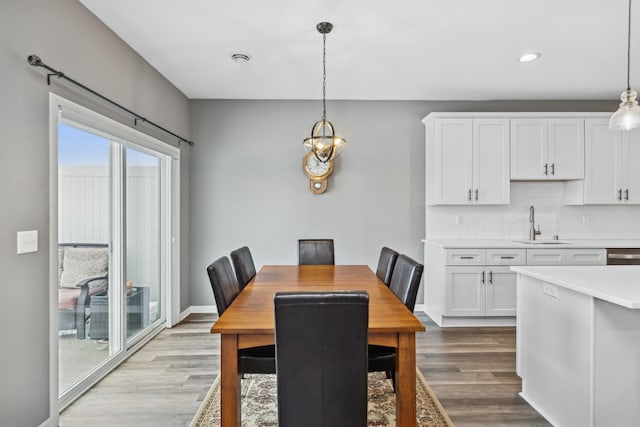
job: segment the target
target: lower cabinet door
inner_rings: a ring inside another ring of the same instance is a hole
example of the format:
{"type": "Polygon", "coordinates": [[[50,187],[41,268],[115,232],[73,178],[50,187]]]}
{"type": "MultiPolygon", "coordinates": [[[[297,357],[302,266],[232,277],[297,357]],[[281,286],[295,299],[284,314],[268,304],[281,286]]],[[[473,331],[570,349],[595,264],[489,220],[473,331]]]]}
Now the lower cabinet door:
{"type": "Polygon", "coordinates": [[[460,266],[446,267],[446,283],[445,316],[485,316],[485,299],[486,295],[485,291],[487,275],[484,267],[460,266]]]}
{"type": "Polygon", "coordinates": [[[509,267],[501,266],[486,267],[486,316],[516,316],[516,288],[517,274],[509,269],[509,267]]]}

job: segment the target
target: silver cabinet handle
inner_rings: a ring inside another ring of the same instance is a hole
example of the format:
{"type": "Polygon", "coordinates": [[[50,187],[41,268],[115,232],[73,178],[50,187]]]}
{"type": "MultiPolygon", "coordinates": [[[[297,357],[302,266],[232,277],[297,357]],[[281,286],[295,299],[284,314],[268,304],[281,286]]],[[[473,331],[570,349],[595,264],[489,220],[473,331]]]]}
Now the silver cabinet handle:
{"type": "Polygon", "coordinates": [[[629,200],[629,189],[627,189],[624,191],[625,195],[624,199],[627,201],[629,200]]]}
{"type": "Polygon", "coordinates": [[[474,256],[460,256],[460,259],[474,259],[474,256]]]}
{"type": "Polygon", "coordinates": [[[516,257],[514,256],[500,256],[501,259],[513,259],[516,257]]]}
{"type": "Polygon", "coordinates": [[[479,199],[479,193],[477,188],[475,191],[475,200],[478,201],[479,199]]]}
{"type": "Polygon", "coordinates": [[[551,166],[551,175],[555,175],[555,163],[552,163],[551,166]]]}
{"type": "Polygon", "coordinates": [[[483,270],[481,273],[481,283],[484,284],[485,282],[485,273],[483,270]]]}
{"type": "Polygon", "coordinates": [[[470,188],[468,191],[468,201],[471,201],[472,199],[472,191],[470,188]]]}
{"type": "Polygon", "coordinates": [[[493,273],[491,270],[489,273],[489,284],[493,284],[493,273]]]}
{"type": "Polygon", "coordinates": [[[640,254],[620,254],[612,253],[614,254],[609,254],[606,256],[610,259],[618,259],[629,260],[640,259],[640,254]]]}
{"type": "Polygon", "coordinates": [[[618,193],[617,198],[618,200],[622,200],[622,189],[620,189],[616,192],[618,193]]]}
{"type": "Polygon", "coordinates": [[[545,163],[544,168],[544,175],[548,175],[548,165],[549,164],[545,163]]]}

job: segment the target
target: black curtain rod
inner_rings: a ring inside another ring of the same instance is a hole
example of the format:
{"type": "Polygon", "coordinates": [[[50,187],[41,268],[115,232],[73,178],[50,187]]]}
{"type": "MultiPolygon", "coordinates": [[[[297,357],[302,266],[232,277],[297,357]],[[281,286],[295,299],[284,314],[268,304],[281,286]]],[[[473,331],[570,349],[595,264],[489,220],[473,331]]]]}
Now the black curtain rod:
{"type": "Polygon", "coordinates": [[[177,138],[179,143],[184,142],[194,146],[194,142],[180,136],[153,122],[136,113],[82,84],[67,76],[62,72],[56,70],[42,62],[41,58],[36,55],[28,55],[28,61],[30,65],[44,68],[50,72],[47,76],[47,84],[50,85],[52,76],[65,79],[105,101],[121,109],[134,116],[134,126],[137,126],[138,122],[145,122],[177,138]]]}

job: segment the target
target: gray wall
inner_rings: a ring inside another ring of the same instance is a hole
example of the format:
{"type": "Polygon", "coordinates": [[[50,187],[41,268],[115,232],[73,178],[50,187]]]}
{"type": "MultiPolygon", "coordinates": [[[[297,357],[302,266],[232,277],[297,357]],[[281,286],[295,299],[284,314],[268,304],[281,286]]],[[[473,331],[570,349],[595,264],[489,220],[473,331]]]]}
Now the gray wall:
{"type": "MultiPolygon", "coordinates": [[[[32,53],[38,54],[46,63],[180,134],[188,135],[189,100],[75,0],[3,0],[0,4],[0,113],[2,152],[0,159],[0,261],[2,292],[0,303],[0,426],[38,426],[49,417],[49,159],[48,92],[53,92],[124,121],[124,116],[86,98],[85,94],[60,81],[47,87],[43,69],[35,69],[27,64],[26,57],[32,53]],[[31,229],[39,230],[39,252],[16,256],[16,231],[31,229]]],[[[188,148],[185,155],[183,190],[188,207],[188,148]]],[[[186,306],[189,297],[186,285],[183,296],[186,306]]],[[[164,139],[164,135],[148,132],[164,139]]]]}
{"type": "Polygon", "coordinates": [[[375,267],[381,246],[388,245],[419,260],[423,259],[422,239],[425,232],[424,133],[422,118],[433,111],[615,111],[617,102],[522,102],[518,101],[488,102],[469,101],[451,102],[328,101],[328,118],[333,121],[338,133],[349,140],[345,150],[337,160],[325,195],[313,195],[308,189],[308,180],[300,168],[304,152],[301,142],[311,126],[321,115],[321,101],[256,101],[198,100],[191,103],[191,128],[193,137],[200,143],[192,151],[191,178],[192,203],[191,216],[191,305],[213,305],[214,301],[205,272],[206,264],[245,244],[251,248],[257,268],[267,264],[297,264],[297,239],[307,237],[335,238],[336,264],[365,264],[375,267]]]}
{"type": "Polygon", "coordinates": [[[191,269],[191,304],[196,305],[214,305],[205,270],[207,264],[245,243],[251,248],[257,268],[265,264],[297,264],[297,238],[323,237],[335,239],[336,264],[376,264],[381,245],[388,245],[414,257],[420,257],[422,247],[420,240],[424,234],[424,156],[423,132],[420,126],[423,110],[420,103],[404,102],[328,102],[328,117],[349,143],[336,162],[325,194],[315,195],[308,190],[308,179],[302,171],[302,139],[321,114],[321,101],[202,101],[192,101],[192,135],[201,142],[192,150],[191,269]],[[383,146],[388,144],[388,151],[383,151],[383,146]]]}

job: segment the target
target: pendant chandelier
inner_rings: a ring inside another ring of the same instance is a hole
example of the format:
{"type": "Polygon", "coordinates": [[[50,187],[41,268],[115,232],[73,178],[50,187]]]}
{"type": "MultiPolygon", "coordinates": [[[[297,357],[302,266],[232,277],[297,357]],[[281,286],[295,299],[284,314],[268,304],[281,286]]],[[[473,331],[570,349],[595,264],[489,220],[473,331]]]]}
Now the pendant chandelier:
{"type": "Polygon", "coordinates": [[[318,161],[325,163],[330,161],[340,154],[346,143],[344,138],[336,135],[333,124],[326,119],[326,35],[331,32],[333,25],[328,22],[322,22],[316,25],[317,31],[323,35],[323,82],[322,91],[323,95],[322,99],[323,111],[321,120],[316,122],[312,127],[310,135],[303,140],[304,147],[306,152],[312,152],[318,161]]]}
{"type": "Polygon", "coordinates": [[[630,42],[631,20],[631,0],[629,0],[628,21],[627,68],[627,89],[622,93],[620,98],[622,102],[620,103],[619,108],[611,117],[609,121],[609,130],[632,130],[640,127],[640,107],[637,100],[637,91],[630,89],[630,42]]]}

